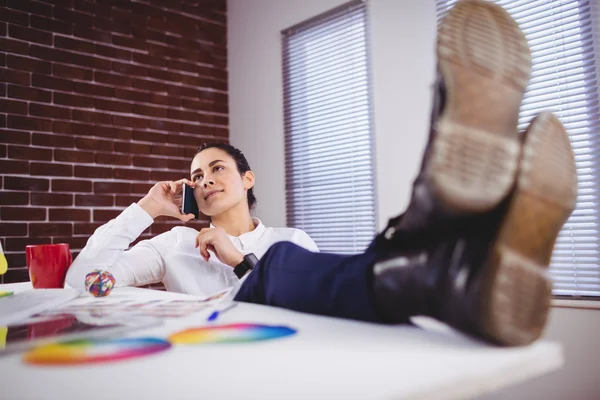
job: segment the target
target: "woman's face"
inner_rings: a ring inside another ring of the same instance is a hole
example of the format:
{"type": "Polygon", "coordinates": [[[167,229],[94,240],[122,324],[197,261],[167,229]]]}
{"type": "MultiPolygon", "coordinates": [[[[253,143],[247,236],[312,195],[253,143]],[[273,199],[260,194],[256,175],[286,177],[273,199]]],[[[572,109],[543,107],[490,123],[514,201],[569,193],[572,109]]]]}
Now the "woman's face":
{"type": "Polygon", "coordinates": [[[254,176],[251,171],[247,171],[243,177],[238,170],[234,159],[226,152],[217,148],[208,148],[197,154],[191,162],[191,180],[197,184],[194,193],[200,211],[207,216],[214,216],[228,210],[242,202],[247,208],[247,190],[254,185],[254,176]]]}

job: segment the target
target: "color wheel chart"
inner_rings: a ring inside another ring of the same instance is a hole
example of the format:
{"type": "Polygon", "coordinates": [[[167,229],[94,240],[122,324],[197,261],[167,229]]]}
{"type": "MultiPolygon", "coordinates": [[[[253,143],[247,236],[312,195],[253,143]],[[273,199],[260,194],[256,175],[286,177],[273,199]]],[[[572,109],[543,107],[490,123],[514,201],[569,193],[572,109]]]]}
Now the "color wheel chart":
{"type": "Polygon", "coordinates": [[[169,336],[167,340],[156,338],[132,338],[88,340],[80,340],[41,346],[25,354],[23,359],[26,363],[36,365],[67,365],[90,364],[123,360],[150,355],[167,350],[173,345],[217,344],[236,343],[246,343],[276,339],[294,335],[297,330],[284,326],[275,326],[256,324],[238,323],[223,325],[205,326],[183,330],[169,336]]]}

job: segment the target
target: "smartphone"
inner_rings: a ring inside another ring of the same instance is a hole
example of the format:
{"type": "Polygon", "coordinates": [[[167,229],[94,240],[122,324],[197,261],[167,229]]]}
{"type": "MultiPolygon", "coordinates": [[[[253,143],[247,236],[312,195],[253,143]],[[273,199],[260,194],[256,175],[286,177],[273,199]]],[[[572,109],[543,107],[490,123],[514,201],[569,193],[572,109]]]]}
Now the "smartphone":
{"type": "Polygon", "coordinates": [[[184,214],[188,214],[193,213],[196,219],[200,218],[199,217],[199,211],[194,195],[194,189],[186,184],[183,184],[181,211],[184,214]]]}

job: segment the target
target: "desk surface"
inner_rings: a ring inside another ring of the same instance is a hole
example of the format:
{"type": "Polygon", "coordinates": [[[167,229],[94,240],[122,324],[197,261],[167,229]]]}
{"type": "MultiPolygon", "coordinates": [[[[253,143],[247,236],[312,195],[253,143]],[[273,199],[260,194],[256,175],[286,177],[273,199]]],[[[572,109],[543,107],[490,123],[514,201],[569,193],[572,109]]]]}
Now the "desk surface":
{"type": "MultiPolygon", "coordinates": [[[[542,341],[523,348],[496,348],[466,337],[430,320],[416,321],[425,328],[411,326],[386,326],[304,314],[276,308],[242,303],[219,317],[219,323],[247,322],[291,326],[299,331],[296,335],[277,340],[242,344],[176,345],[165,352],[133,360],[86,366],[66,367],[39,367],[23,364],[20,354],[0,357],[0,391],[3,399],[161,399],[233,399],[237,398],[284,399],[453,399],[472,398],[558,369],[563,363],[561,346],[557,343],[542,341]]],[[[156,337],[161,338],[185,328],[205,325],[206,313],[174,319],[166,319],[163,326],[129,333],[128,337],[156,337]]],[[[131,298],[187,298],[185,295],[133,288],[120,288],[110,295],[131,298]]],[[[28,284],[0,285],[0,290],[25,289],[28,284]]]]}

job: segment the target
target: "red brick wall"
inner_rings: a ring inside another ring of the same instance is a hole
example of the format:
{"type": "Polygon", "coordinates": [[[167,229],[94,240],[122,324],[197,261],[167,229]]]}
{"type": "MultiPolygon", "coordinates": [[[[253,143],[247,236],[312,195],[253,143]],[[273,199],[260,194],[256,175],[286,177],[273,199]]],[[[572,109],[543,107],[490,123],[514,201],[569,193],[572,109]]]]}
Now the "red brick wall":
{"type": "MultiPolygon", "coordinates": [[[[228,141],[228,90],[226,59],[226,0],[46,0],[0,0],[0,237],[10,268],[3,278],[4,283],[28,280],[24,252],[26,244],[68,242],[75,256],[96,228],[119,214],[122,209],[141,198],[156,181],[177,179],[189,175],[189,164],[198,146],[207,141],[228,141]]],[[[143,234],[144,239],[172,228],[177,221],[160,220],[143,234]]]]}

